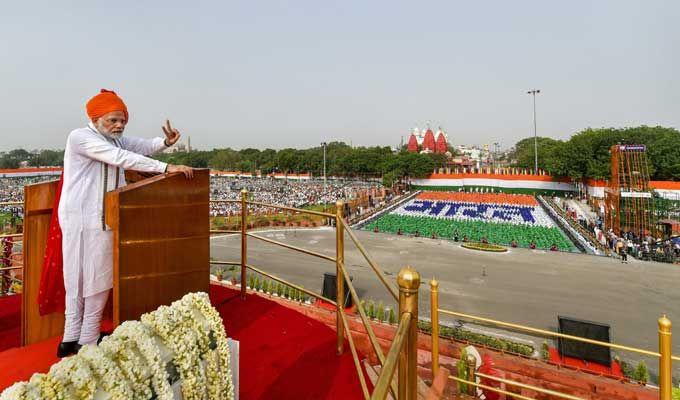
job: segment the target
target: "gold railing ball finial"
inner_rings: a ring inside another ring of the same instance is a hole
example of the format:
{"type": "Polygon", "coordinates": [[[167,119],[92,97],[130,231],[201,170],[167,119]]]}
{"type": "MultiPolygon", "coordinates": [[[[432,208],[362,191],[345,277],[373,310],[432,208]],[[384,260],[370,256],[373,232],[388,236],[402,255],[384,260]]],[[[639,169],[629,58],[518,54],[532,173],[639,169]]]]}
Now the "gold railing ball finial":
{"type": "Polygon", "coordinates": [[[658,320],[659,331],[662,332],[667,333],[665,332],[670,332],[672,327],[672,323],[670,319],[665,315],[667,314],[663,314],[658,320]]]}
{"type": "Polygon", "coordinates": [[[400,270],[397,279],[398,284],[400,288],[410,290],[416,290],[419,288],[421,280],[420,275],[416,270],[409,266],[406,266],[400,270]]]}
{"type": "Polygon", "coordinates": [[[430,282],[430,286],[432,291],[438,291],[439,282],[437,281],[435,277],[434,276],[430,282]]]}

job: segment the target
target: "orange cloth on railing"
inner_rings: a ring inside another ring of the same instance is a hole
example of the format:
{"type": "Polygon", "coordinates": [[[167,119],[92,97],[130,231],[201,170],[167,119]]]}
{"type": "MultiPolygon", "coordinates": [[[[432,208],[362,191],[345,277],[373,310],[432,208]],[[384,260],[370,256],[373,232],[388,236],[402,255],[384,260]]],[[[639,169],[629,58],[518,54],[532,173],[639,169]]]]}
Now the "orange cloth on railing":
{"type": "Polygon", "coordinates": [[[41,275],[39,291],[37,300],[39,308],[39,314],[43,316],[55,312],[64,312],[65,308],[65,293],[63,273],[62,234],[58,218],[58,207],[62,189],[63,179],[63,174],[57,189],[48,234],[43,266],[41,275]]]}

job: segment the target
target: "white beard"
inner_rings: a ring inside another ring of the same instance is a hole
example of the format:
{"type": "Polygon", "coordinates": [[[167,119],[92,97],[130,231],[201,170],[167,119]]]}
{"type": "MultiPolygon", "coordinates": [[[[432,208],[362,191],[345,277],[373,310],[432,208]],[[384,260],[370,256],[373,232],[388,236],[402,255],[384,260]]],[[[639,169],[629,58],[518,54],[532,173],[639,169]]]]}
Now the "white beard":
{"type": "Polygon", "coordinates": [[[95,127],[99,133],[100,133],[106,137],[112,139],[118,139],[123,136],[123,132],[119,133],[111,133],[106,131],[103,127],[96,123],[95,127]]]}
{"type": "Polygon", "coordinates": [[[105,136],[112,139],[118,139],[122,137],[123,136],[123,132],[119,133],[108,133],[100,131],[100,133],[101,133],[105,136]]]}

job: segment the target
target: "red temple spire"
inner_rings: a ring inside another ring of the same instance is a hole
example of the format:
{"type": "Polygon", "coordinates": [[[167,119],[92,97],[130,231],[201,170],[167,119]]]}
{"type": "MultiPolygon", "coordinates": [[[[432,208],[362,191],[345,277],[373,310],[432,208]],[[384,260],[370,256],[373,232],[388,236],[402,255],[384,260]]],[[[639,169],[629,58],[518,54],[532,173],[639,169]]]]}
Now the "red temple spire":
{"type": "Polygon", "coordinates": [[[431,129],[428,128],[426,132],[423,141],[423,145],[422,143],[423,150],[428,150],[434,152],[435,150],[436,145],[435,141],[434,134],[431,129]]]}
{"type": "Polygon", "coordinates": [[[414,153],[418,152],[418,144],[416,136],[413,134],[411,134],[409,138],[408,144],[407,148],[408,152],[414,153]]]}
{"type": "Polygon", "coordinates": [[[445,137],[443,132],[440,130],[437,137],[436,142],[436,147],[435,152],[438,153],[446,153],[448,149],[448,145],[445,137]]]}

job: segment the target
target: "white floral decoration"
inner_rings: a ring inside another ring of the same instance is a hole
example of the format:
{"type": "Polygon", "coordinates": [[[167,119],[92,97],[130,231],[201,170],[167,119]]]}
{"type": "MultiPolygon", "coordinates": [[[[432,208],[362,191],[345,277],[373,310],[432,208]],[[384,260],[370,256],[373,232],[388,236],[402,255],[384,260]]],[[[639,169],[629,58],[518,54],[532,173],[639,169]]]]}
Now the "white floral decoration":
{"type": "Polygon", "coordinates": [[[133,389],[134,394],[133,399],[148,399],[152,396],[150,375],[149,370],[144,359],[138,350],[135,342],[126,337],[120,337],[114,333],[104,338],[99,346],[118,366],[125,376],[133,389]]]}
{"type": "Polygon", "coordinates": [[[26,393],[26,389],[27,383],[25,382],[18,382],[5,389],[0,396],[0,400],[16,400],[25,398],[26,393]]]}
{"type": "Polygon", "coordinates": [[[191,315],[186,315],[191,311],[173,305],[173,307],[162,306],[154,312],[142,316],[142,323],[146,325],[162,338],[163,342],[170,347],[173,352],[173,361],[177,368],[182,379],[182,395],[185,400],[205,399],[206,384],[205,377],[198,352],[197,339],[195,329],[187,329],[187,325],[192,319],[191,315]]]}
{"type": "Polygon", "coordinates": [[[124,375],[117,364],[112,360],[96,345],[85,345],[79,350],[78,357],[86,360],[100,385],[110,396],[110,400],[126,400],[133,397],[133,392],[124,375]]]}
{"type": "Polygon", "coordinates": [[[226,332],[221,318],[218,312],[211,304],[207,293],[193,293],[185,295],[181,301],[192,304],[203,316],[207,321],[216,341],[220,375],[219,381],[226,384],[222,386],[219,398],[234,399],[234,390],[230,368],[230,354],[228,345],[226,332]]]}
{"type": "Polygon", "coordinates": [[[85,345],[77,355],[65,358],[51,367],[48,374],[34,374],[29,381],[16,383],[0,394],[0,400],[46,399],[50,400],[91,399],[104,393],[105,398],[113,400],[132,399],[148,399],[155,395],[157,400],[170,400],[174,398],[166,365],[167,358],[171,357],[181,377],[181,387],[183,398],[187,400],[202,399],[234,400],[234,387],[230,370],[230,357],[226,334],[222,320],[205,293],[187,294],[170,306],[162,306],[157,310],[142,316],[142,322],[128,321],[119,326],[112,335],[105,338],[99,346],[85,345]]]}
{"type": "Polygon", "coordinates": [[[154,391],[158,400],[171,400],[175,398],[171,387],[169,383],[169,377],[159,349],[152,336],[152,332],[148,328],[138,321],[126,321],[116,329],[116,334],[127,337],[135,343],[140,352],[144,357],[150,370],[154,391]]]}

